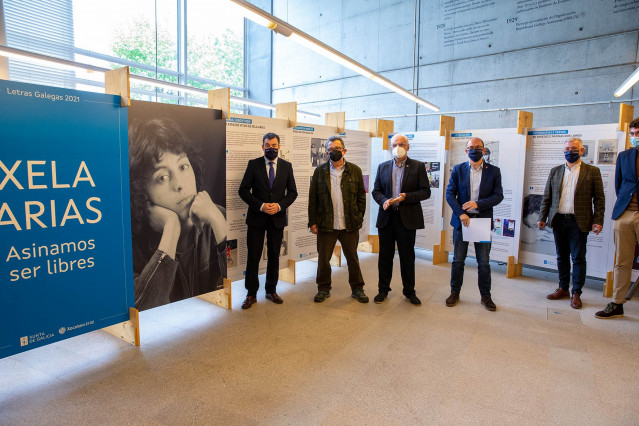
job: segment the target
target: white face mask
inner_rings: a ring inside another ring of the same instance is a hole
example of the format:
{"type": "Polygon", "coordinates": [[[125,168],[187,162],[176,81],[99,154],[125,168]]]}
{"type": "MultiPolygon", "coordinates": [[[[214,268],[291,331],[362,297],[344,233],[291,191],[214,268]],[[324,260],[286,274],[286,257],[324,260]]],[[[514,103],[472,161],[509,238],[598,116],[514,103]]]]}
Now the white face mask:
{"type": "Polygon", "coordinates": [[[393,147],[392,154],[393,158],[399,159],[403,158],[406,154],[407,152],[405,148],[398,146],[394,148],[393,147]]]}

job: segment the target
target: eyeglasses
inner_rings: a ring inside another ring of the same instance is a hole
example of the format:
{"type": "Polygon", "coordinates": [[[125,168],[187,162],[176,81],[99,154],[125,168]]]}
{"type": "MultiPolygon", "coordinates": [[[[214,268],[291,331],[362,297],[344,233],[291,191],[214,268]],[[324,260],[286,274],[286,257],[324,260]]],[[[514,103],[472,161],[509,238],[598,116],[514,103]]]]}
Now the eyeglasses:
{"type": "Polygon", "coordinates": [[[326,151],[329,153],[334,151],[338,151],[341,152],[345,149],[338,147],[334,147],[336,148],[330,148],[326,151]]]}
{"type": "Polygon", "coordinates": [[[474,150],[483,151],[484,149],[484,147],[480,146],[471,146],[466,148],[468,149],[466,150],[474,150]]]}
{"type": "Polygon", "coordinates": [[[578,153],[580,150],[581,149],[569,149],[565,148],[564,151],[566,153],[570,152],[574,153],[578,153]]]}

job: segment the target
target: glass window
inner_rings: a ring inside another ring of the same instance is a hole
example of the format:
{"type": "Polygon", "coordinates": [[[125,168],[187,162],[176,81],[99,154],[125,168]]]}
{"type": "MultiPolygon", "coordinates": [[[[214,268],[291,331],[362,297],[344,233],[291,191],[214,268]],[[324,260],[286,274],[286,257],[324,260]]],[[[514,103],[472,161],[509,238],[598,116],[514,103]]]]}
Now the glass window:
{"type": "MultiPolygon", "coordinates": [[[[129,65],[131,74],[206,89],[221,87],[231,87],[235,96],[244,96],[243,18],[227,12],[224,3],[207,0],[120,0],[98,1],[74,0],[4,0],[8,46],[110,69],[129,65]]],[[[102,92],[104,86],[102,73],[61,70],[52,67],[35,65],[11,58],[9,70],[12,80],[102,92]]],[[[152,85],[131,81],[132,98],[184,104],[207,105],[206,96],[189,95],[176,89],[158,88],[152,85]]]]}

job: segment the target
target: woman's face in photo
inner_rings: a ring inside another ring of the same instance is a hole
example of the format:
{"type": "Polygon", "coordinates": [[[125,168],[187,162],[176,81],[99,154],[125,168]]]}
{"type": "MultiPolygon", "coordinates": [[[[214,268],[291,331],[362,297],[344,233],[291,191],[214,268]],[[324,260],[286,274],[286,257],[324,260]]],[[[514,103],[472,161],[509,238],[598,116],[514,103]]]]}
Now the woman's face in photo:
{"type": "Polygon", "coordinates": [[[176,154],[169,152],[165,152],[160,156],[160,161],[155,164],[153,172],[146,185],[148,197],[153,204],[159,206],[164,207],[175,212],[182,220],[188,219],[191,205],[194,198],[197,194],[196,181],[194,172],[186,153],[176,154]]]}

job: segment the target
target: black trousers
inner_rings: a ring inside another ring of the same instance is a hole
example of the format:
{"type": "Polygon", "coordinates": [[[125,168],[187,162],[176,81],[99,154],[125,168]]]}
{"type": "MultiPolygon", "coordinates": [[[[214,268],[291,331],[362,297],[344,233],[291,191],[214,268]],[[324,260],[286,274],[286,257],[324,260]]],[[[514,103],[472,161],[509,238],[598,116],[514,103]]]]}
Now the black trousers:
{"type": "Polygon", "coordinates": [[[276,292],[276,287],[279,277],[279,260],[280,252],[283,236],[283,228],[275,228],[269,218],[265,227],[253,227],[249,226],[247,232],[247,261],[245,282],[245,286],[248,296],[256,296],[259,286],[258,272],[260,259],[263,253],[264,239],[266,233],[267,255],[267,270],[266,275],[265,290],[268,295],[276,292]]]}
{"type": "Polygon", "coordinates": [[[395,246],[397,243],[397,250],[399,254],[401,275],[403,284],[403,294],[408,297],[415,295],[415,253],[414,249],[416,237],[416,230],[409,230],[404,227],[398,210],[391,210],[388,222],[384,227],[378,229],[379,243],[379,254],[378,261],[379,283],[378,281],[379,292],[387,294],[391,291],[390,284],[392,279],[393,265],[393,261],[395,253],[395,246]]]}
{"type": "Polygon", "coordinates": [[[352,290],[359,288],[363,288],[364,282],[361,272],[357,251],[357,247],[359,242],[359,230],[349,232],[342,230],[328,232],[318,232],[317,237],[318,261],[317,276],[316,280],[319,291],[331,291],[331,267],[330,262],[337,240],[339,240],[345,257],[347,261],[349,281],[352,290]]]}

